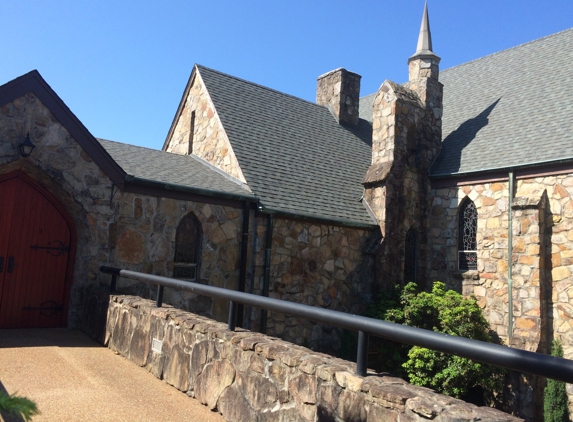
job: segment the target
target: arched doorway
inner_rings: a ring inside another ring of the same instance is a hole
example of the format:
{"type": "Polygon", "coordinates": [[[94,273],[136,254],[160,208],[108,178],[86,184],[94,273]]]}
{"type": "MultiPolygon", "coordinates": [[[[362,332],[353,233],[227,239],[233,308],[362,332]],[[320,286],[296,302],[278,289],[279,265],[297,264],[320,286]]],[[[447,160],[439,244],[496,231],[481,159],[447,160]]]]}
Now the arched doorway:
{"type": "Polygon", "coordinates": [[[53,196],[20,171],[0,176],[0,328],[64,327],[66,323],[75,244],[75,231],[71,220],[53,196]]]}

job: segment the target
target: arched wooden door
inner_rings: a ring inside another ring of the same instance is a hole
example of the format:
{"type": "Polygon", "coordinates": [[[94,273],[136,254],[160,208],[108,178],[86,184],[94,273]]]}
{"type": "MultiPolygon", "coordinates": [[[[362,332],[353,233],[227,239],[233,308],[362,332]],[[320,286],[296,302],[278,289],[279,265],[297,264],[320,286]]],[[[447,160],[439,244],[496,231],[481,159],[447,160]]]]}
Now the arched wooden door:
{"type": "Polygon", "coordinates": [[[61,327],[65,326],[68,306],[71,270],[75,236],[71,222],[61,207],[51,195],[22,173],[16,173],[0,178],[0,328],[18,328],[61,327]]]}

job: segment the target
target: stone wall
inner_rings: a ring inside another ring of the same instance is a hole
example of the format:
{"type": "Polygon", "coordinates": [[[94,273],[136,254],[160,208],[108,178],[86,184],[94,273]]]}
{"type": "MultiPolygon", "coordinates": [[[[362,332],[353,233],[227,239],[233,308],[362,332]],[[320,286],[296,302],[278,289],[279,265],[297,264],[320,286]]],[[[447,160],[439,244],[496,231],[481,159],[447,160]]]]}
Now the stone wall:
{"type": "Polygon", "coordinates": [[[107,242],[108,232],[115,218],[115,211],[110,205],[111,181],[37,97],[31,93],[0,107],[0,132],[2,136],[0,147],[0,173],[4,174],[17,170],[24,172],[48,190],[55,196],[74,222],[77,239],[73,278],[69,308],[68,324],[72,326],[78,322],[82,291],[80,285],[97,281],[99,274],[99,265],[109,264],[110,247],[107,242]],[[29,131],[35,147],[32,155],[24,159],[20,157],[18,146],[29,131]]]}
{"type": "MultiPolygon", "coordinates": [[[[365,252],[376,239],[376,233],[369,230],[333,226],[305,221],[279,218],[274,218],[270,268],[269,297],[351,313],[362,314],[366,306],[371,300],[374,281],[372,270],[372,257],[365,252]]],[[[267,333],[298,344],[306,344],[316,350],[327,350],[331,352],[340,348],[340,338],[338,330],[308,321],[269,312],[268,317],[267,333]]],[[[263,285],[266,232],[266,217],[260,217],[255,220],[257,225],[255,244],[254,280],[253,293],[261,294],[263,285]]],[[[253,329],[259,329],[260,311],[253,310],[251,316],[253,329]]]]}
{"type": "MultiPolygon", "coordinates": [[[[373,111],[372,163],[362,181],[365,187],[365,198],[375,214],[383,236],[382,251],[380,255],[381,278],[386,286],[404,282],[405,249],[404,245],[408,231],[413,230],[418,248],[416,252],[418,261],[425,262],[427,258],[426,240],[428,195],[430,188],[428,172],[433,160],[440,151],[441,131],[441,85],[438,81],[426,82],[415,80],[404,86],[386,80],[374,98],[373,111]]],[[[427,278],[424,272],[426,265],[421,265],[415,275],[416,280],[406,280],[422,283],[427,278]]]]}
{"type": "Polygon", "coordinates": [[[429,389],[410,385],[402,380],[386,374],[370,374],[366,377],[355,376],[355,364],[276,339],[247,331],[229,332],[224,325],[202,317],[168,307],[156,308],[151,301],[131,296],[111,296],[109,304],[105,341],[109,347],[173,386],[198,400],[230,421],[323,421],[330,420],[361,421],[418,421],[431,420],[444,422],[465,420],[516,421],[521,420],[489,408],[479,407],[436,393],[429,389]],[[157,344],[153,348],[154,339],[162,342],[159,353],[157,344]]]}
{"type": "MultiPolygon", "coordinates": [[[[242,219],[242,212],[234,208],[195,202],[123,193],[116,202],[118,213],[117,220],[108,237],[111,250],[110,262],[121,268],[147,273],[171,277],[173,273],[173,265],[176,229],[182,218],[193,211],[201,224],[203,233],[201,246],[199,282],[215,286],[236,290],[238,286],[239,270],[240,238],[242,219]]],[[[209,316],[220,321],[226,320],[228,315],[227,304],[220,301],[187,293],[170,290],[165,292],[164,301],[174,306],[209,316]]],[[[120,279],[118,287],[125,291],[127,288],[139,289],[147,286],[136,282],[120,279]]],[[[149,293],[136,290],[140,294],[148,295],[149,293]]],[[[188,241],[194,242],[195,238],[188,241]]]]}
{"type": "MultiPolygon", "coordinates": [[[[513,207],[513,245],[512,268],[514,312],[514,336],[525,338],[540,330],[540,317],[542,301],[546,301],[553,310],[552,326],[556,336],[564,339],[565,355],[569,358],[573,358],[573,347],[566,336],[573,335],[569,317],[573,314],[570,301],[573,297],[572,273],[573,267],[573,199],[573,175],[563,175],[517,180],[513,207]],[[548,293],[544,296],[541,291],[547,288],[548,293]]],[[[429,270],[431,279],[444,281],[451,287],[476,296],[493,328],[507,341],[508,313],[507,301],[509,195],[507,182],[495,182],[436,189],[432,190],[432,211],[430,235],[430,244],[433,251],[432,265],[429,270]],[[457,270],[457,260],[458,206],[467,195],[474,203],[478,213],[477,243],[478,247],[478,271],[462,272],[457,270]]],[[[527,348],[535,351],[539,345],[530,344],[527,348]]]]}
{"type": "Polygon", "coordinates": [[[192,153],[203,159],[246,184],[246,182],[229,141],[203,83],[197,67],[195,66],[190,86],[184,104],[173,131],[164,148],[166,151],[181,154],[188,154],[192,153]],[[192,147],[188,146],[192,141],[192,147]],[[194,112],[194,121],[192,118],[194,112]]]}
{"type": "MultiPolygon", "coordinates": [[[[29,94],[1,107],[0,120],[0,132],[3,136],[0,146],[0,174],[18,170],[26,173],[55,196],[73,220],[77,237],[76,255],[69,307],[68,325],[72,327],[79,325],[85,287],[104,278],[99,271],[101,264],[167,276],[172,276],[176,228],[181,218],[193,211],[201,223],[203,232],[200,282],[236,290],[238,283],[238,276],[242,212],[235,208],[127,193],[118,191],[112,196],[112,182],[36,96],[29,94]],[[17,149],[28,131],[36,147],[30,157],[22,159],[17,149]]],[[[171,291],[164,296],[167,303],[221,320],[227,319],[227,305],[207,298],[171,291]]],[[[119,288],[147,297],[155,297],[145,284],[120,279],[119,288]]]]}
{"type": "MultiPolygon", "coordinates": [[[[517,180],[512,209],[513,217],[513,251],[510,262],[508,255],[509,192],[507,181],[432,189],[432,209],[430,221],[429,244],[432,255],[428,268],[431,280],[440,280],[466,295],[473,294],[482,308],[486,319],[506,344],[532,351],[549,353],[552,339],[560,339],[564,348],[564,357],[573,359],[573,307],[571,303],[573,296],[573,174],[517,180]],[[478,271],[459,271],[457,265],[458,207],[466,195],[475,203],[478,214],[477,243],[478,271]],[[508,294],[508,265],[512,265],[513,332],[510,341],[508,294]]],[[[520,395],[526,397],[524,402],[531,402],[531,384],[528,392],[520,395]]],[[[539,385],[533,395],[539,400],[541,392],[539,385]]],[[[568,392],[573,403],[573,389],[568,385],[568,392]]]]}

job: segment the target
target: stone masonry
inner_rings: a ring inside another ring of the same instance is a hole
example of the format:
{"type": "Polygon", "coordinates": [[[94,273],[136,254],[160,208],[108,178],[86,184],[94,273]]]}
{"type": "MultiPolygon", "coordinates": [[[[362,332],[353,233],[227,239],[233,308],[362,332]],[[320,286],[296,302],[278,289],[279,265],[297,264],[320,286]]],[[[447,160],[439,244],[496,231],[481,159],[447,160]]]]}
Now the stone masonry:
{"type": "Polygon", "coordinates": [[[186,96],[182,105],[182,111],[166,146],[166,151],[181,154],[194,154],[241,181],[246,182],[232,148],[202,80],[197,66],[194,70],[194,75],[186,92],[186,96]]]}
{"type": "MultiPolygon", "coordinates": [[[[564,357],[573,359],[573,331],[571,326],[573,290],[573,175],[566,175],[518,179],[512,203],[513,252],[510,261],[508,256],[509,194],[507,181],[474,184],[432,189],[431,193],[432,201],[429,236],[429,243],[433,258],[428,269],[431,280],[444,280],[450,287],[469,295],[475,296],[491,326],[506,344],[532,351],[549,353],[552,339],[561,339],[564,349],[564,357]],[[458,207],[466,196],[473,201],[478,213],[477,243],[478,263],[477,271],[459,271],[457,265],[457,253],[458,207]],[[512,265],[513,332],[510,340],[509,325],[508,288],[508,265],[512,265]]],[[[568,386],[568,394],[573,398],[573,390],[568,386]]],[[[542,393],[539,387],[536,396],[542,393]]]]}
{"type": "Polygon", "coordinates": [[[354,126],[358,125],[359,115],[359,104],[360,84],[361,76],[348,70],[341,68],[329,72],[318,77],[317,83],[316,102],[318,105],[327,106],[335,116],[339,123],[354,126]]]}
{"type": "MultiPolygon", "coordinates": [[[[365,199],[372,209],[379,223],[383,238],[380,256],[382,274],[380,278],[388,285],[404,282],[405,241],[408,230],[415,230],[416,242],[420,247],[417,253],[417,262],[424,263],[428,258],[426,243],[427,229],[427,206],[430,186],[428,171],[435,157],[439,154],[441,146],[442,86],[438,80],[438,67],[439,59],[435,55],[430,58],[423,56],[415,56],[410,59],[410,81],[402,86],[390,81],[385,81],[374,98],[373,109],[372,162],[362,182],[365,188],[365,199]]],[[[417,272],[415,281],[422,282],[427,279],[423,263],[417,272]]]]}
{"type": "MultiPolygon", "coordinates": [[[[24,172],[49,190],[58,200],[72,219],[76,228],[77,243],[68,319],[68,326],[79,326],[86,287],[99,281],[102,276],[99,271],[101,264],[167,276],[172,276],[175,232],[181,217],[193,211],[200,221],[203,231],[201,282],[221,287],[236,289],[238,285],[240,242],[239,242],[242,212],[235,208],[127,193],[118,190],[112,198],[112,182],[35,95],[29,94],[1,107],[0,130],[8,138],[0,147],[0,164],[2,174],[14,171],[24,172]],[[29,158],[21,159],[16,146],[28,131],[37,147],[29,158]]],[[[222,320],[227,318],[227,304],[186,293],[182,294],[173,291],[166,292],[165,301],[174,305],[222,320]]],[[[146,297],[155,296],[145,284],[120,279],[118,286],[123,290],[146,297]]]]}
{"type": "Polygon", "coordinates": [[[178,389],[197,399],[212,410],[219,412],[228,421],[315,421],[332,420],[357,421],[441,421],[481,420],[506,422],[522,420],[487,407],[480,407],[436,393],[429,389],[411,385],[388,374],[370,374],[366,377],[355,376],[355,364],[294,345],[278,339],[247,331],[228,332],[225,325],[199,316],[169,307],[156,308],[151,301],[129,296],[111,296],[109,304],[105,340],[109,347],[178,389]],[[154,340],[162,342],[161,346],[151,347],[154,340]]]}
{"type": "MultiPolygon", "coordinates": [[[[309,222],[305,221],[275,218],[274,222],[271,253],[270,272],[270,297],[315,306],[351,313],[361,314],[372,298],[372,257],[365,252],[377,236],[371,231],[309,222]]],[[[333,351],[340,348],[339,332],[306,320],[299,319],[280,314],[269,313],[267,333],[298,344],[307,344],[315,350],[326,350],[333,351]]],[[[259,217],[256,222],[257,226],[255,246],[254,288],[252,293],[261,294],[263,281],[266,231],[265,219],[259,217]]],[[[252,317],[254,330],[258,328],[259,311],[254,309],[252,317]]]]}

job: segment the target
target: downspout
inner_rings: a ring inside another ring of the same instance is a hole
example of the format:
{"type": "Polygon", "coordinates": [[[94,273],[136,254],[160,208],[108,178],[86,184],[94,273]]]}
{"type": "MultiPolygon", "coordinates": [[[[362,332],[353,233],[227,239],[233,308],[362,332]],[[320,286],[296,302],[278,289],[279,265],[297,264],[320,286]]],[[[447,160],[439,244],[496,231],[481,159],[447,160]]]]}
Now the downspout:
{"type": "Polygon", "coordinates": [[[514,186],[514,174],[512,169],[508,174],[509,184],[509,197],[508,204],[509,202],[508,219],[508,271],[507,275],[508,281],[508,331],[509,345],[511,345],[513,334],[513,305],[512,282],[512,265],[513,261],[512,257],[513,251],[513,223],[512,206],[514,186]]]}
{"type": "MultiPolygon", "coordinates": [[[[269,297],[270,270],[273,228],[273,215],[269,213],[267,221],[267,227],[265,247],[266,249],[265,253],[264,272],[263,283],[262,296],[269,297]]],[[[267,310],[261,310],[260,331],[261,333],[265,334],[267,329],[267,310]]]]}
{"type": "MultiPolygon", "coordinates": [[[[248,235],[250,211],[250,203],[245,200],[243,208],[243,219],[241,240],[240,261],[240,267],[238,291],[243,292],[245,291],[246,272],[248,253],[248,235]]],[[[243,327],[243,305],[239,304],[237,311],[237,327],[243,327]]]]}
{"type": "MultiPolygon", "coordinates": [[[[254,280],[255,276],[255,270],[256,242],[258,237],[257,234],[257,212],[256,208],[253,212],[253,221],[251,243],[251,249],[249,269],[248,274],[249,274],[247,291],[251,294],[253,293],[254,280]]],[[[247,305],[246,310],[246,317],[245,328],[251,331],[252,325],[252,307],[247,305]]]]}

